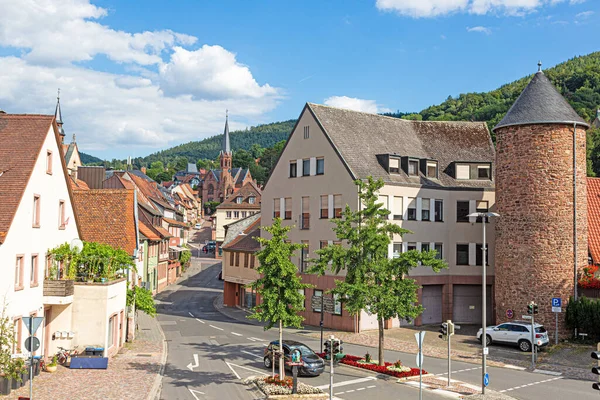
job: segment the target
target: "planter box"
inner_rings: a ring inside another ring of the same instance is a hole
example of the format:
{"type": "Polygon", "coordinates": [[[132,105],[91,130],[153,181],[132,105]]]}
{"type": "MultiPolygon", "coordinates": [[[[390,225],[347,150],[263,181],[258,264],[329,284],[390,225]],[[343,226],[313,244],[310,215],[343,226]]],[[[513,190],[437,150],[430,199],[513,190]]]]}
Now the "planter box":
{"type": "Polygon", "coordinates": [[[63,297],[72,296],[74,293],[74,282],[71,280],[44,280],[43,287],[43,296],[52,296],[63,297]]]}
{"type": "Polygon", "coordinates": [[[0,395],[7,395],[11,393],[12,387],[12,380],[9,378],[4,377],[0,377],[0,395]]]}

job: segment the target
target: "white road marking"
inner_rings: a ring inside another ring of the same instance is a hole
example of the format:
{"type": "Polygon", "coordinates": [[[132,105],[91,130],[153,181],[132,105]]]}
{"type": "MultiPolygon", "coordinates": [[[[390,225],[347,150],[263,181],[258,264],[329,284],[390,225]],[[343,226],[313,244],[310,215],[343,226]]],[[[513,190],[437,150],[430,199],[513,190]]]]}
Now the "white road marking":
{"type": "MultiPolygon", "coordinates": [[[[456,373],[471,371],[480,369],[483,367],[473,367],[475,368],[464,369],[460,370],[452,371],[453,374],[456,373]]],[[[444,373],[437,374],[437,376],[448,375],[448,372],[444,372],[444,373]]]]}
{"type": "Polygon", "coordinates": [[[232,367],[229,363],[226,362],[227,365],[235,376],[238,378],[236,379],[241,379],[241,378],[238,374],[232,367]]]}
{"type": "Polygon", "coordinates": [[[372,386],[367,386],[367,388],[371,389],[369,388],[373,388],[377,387],[374,385],[370,385],[372,386]]]}
{"type": "Polygon", "coordinates": [[[190,312],[187,313],[193,318],[195,316],[190,312]]]}
{"type": "Polygon", "coordinates": [[[239,379],[241,379],[239,375],[234,370],[232,367],[233,366],[250,371],[262,375],[269,375],[263,371],[235,364],[227,362],[226,363],[227,365],[238,378],[239,379]]]}
{"type": "Polygon", "coordinates": [[[196,321],[201,322],[199,323],[205,324],[205,322],[197,318],[196,317],[196,321]]]}
{"type": "Polygon", "coordinates": [[[214,345],[218,346],[219,344],[216,340],[212,339],[210,339],[209,342],[213,345],[214,345]]]}
{"type": "Polygon", "coordinates": [[[355,390],[357,391],[361,391],[367,389],[363,387],[364,388],[359,388],[355,390]]]}
{"type": "Polygon", "coordinates": [[[253,337],[249,337],[249,339],[253,339],[257,341],[267,341],[267,340],[260,338],[253,337]]]}
{"type": "Polygon", "coordinates": [[[544,383],[557,380],[564,378],[562,377],[563,376],[559,377],[548,379],[541,381],[531,383],[515,387],[507,389],[501,390],[498,392],[502,393],[527,387],[544,383]]]}
{"type": "Polygon", "coordinates": [[[562,374],[563,373],[553,371],[543,370],[538,369],[534,369],[533,372],[536,373],[544,374],[548,375],[557,376],[561,376],[562,374]]]}
{"type": "MultiPolygon", "coordinates": [[[[339,387],[349,385],[377,380],[377,378],[375,377],[368,377],[364,378],[360,378],[352,380],[345,381],[339,382],[333,384],[333,387],[339,387]]],[[[323,386],[318,386],[317,388],[322,390],[325,389],[329,388],[329,385],[321,385],[323,386]]]]}
{"type": "Polygon", "coordinates": [[[240,351],[243,353],[248,354],[257,358],[262,359],[263,357],[254,353],[248,351],[242,350],[240,351]]]}
{"type": "Polygon", "coordinates": [[[211,327],[215,329],[223,331],[225,329],[212,325],[208,325],[211,327]]]}
{"type": "Polygon", "coordinates": [[[195,368],[199,366],[199,358],[198,354],[193,354],[194,362],[194,364],[190,363],[187,366],[188,369],[193,372],[195,368]]]}
{"type": "Polygon", "coordinates": [[[242,336],[244,335],[234,332],[232,332],[230,333],[236,336],[242,336]]]}
{"type": "Polygon", "coordinates": [[[196,395],[196,394],[205,395],[205,393],[200,391],[195,390],[188,388],[189,391],[196,400],[200,400],[196,395]]]}
{"type": "Polygon", "coordinates": [[[252,338],[246,338],[249,340],[253,342],[257,341],[256,340],[252,338]]]}

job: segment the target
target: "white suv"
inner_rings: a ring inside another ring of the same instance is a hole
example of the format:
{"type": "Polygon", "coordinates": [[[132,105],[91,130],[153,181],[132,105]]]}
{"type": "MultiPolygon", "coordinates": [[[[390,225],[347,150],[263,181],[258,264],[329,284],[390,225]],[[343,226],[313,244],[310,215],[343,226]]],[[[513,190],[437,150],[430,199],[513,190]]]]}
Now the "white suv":
{"type": "MultiPolygon", "coordinates": [[[[531,323],[526,321],[514,321],[494,326],[486,327],[486,347],[495,342],[507,344],[514,344],[518,345],[519,349],[524,352],[531,352],[531,323]]],[[[535,323],[535,345],[539,348],[549,344],[548,333],[542,325],[535,323]]],[[[481,343],[482,328],[477,333],[477,338],[481,343]]]]}

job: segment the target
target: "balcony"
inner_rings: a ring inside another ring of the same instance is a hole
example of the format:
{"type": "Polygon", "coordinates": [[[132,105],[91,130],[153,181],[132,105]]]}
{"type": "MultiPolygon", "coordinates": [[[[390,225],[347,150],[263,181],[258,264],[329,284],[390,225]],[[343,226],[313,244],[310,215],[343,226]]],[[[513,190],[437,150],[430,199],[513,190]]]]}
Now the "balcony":
{"type": "Polygon", "coordinates": [[[43,303],[47,305],[65,305],[73,303],[74,287],[74,282],[71,280],[44,280],[43,287],[43,303]]]}

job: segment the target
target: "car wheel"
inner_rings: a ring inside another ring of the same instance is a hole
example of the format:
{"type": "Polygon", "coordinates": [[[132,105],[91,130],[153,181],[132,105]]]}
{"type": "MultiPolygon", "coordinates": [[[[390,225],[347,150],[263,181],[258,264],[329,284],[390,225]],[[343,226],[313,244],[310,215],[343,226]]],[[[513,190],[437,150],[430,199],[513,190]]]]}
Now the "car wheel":
{"type": "Polygon", "coordinates": [[[265,368],[270,369],[272,368],[272,362],[271,358],[267,356],[268,357],[264,357],[264,364],[265,368]]]}
{"type": "Polygon", "coordinates": [[[492,344],[492,339],[490,335],[486,335],[486,347],[492,344]]]}
{"type": "Polygon", "coordinates": [[[525,340],[522,340],[518,342],[519,348],[522,352],[530,352],[531,350],[531,345],[529,341],[525,340]]]}

